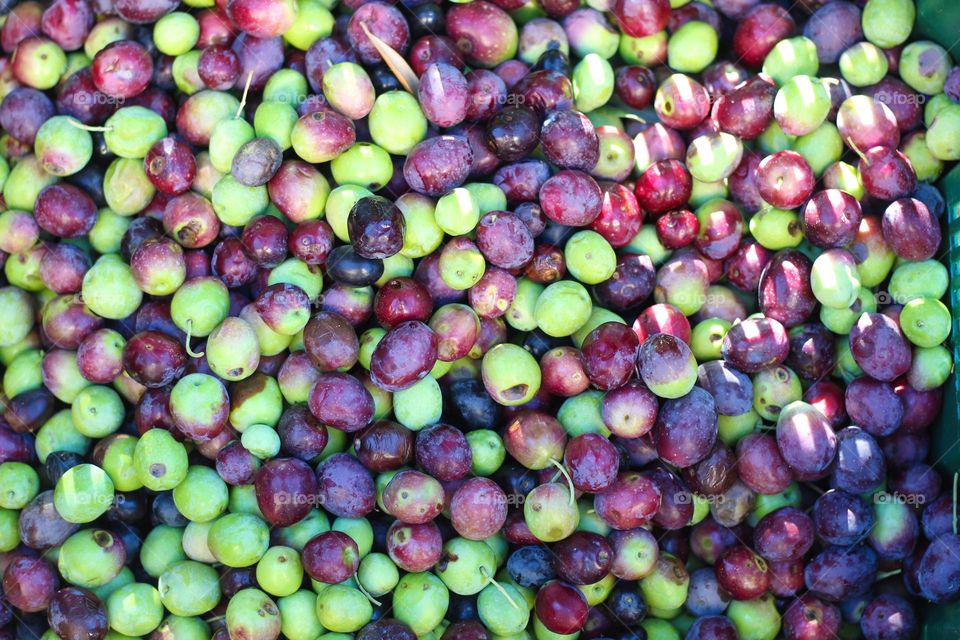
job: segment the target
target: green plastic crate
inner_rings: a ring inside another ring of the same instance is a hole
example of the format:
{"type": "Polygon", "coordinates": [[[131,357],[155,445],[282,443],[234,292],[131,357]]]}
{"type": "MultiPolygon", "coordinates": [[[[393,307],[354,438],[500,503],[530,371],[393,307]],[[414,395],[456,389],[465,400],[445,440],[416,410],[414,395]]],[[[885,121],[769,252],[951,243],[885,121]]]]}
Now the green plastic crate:
{"type": "MultiPolygon", "coordinates": [[[[947,249],[944,259],[950,274],[949,304],[953,311],[952,343],[955,363],[960,363],[960,165],[953,168],[941,181],[939,185],[947,201],[947,210],[944,216],[944,245],[947,249]]],[[[960,378],[955,372],[952,381],[946,385],[943,401],[943,412],[932,432],[931,455],[940,470],[950,476],[960,470],[960,407],[958,403],[958,386],[960,378]]],[[[955,61],[960,62],[960,0],[918,0],[917,32],[921,36],[937,42],[949,50],[955,61]]],[[[927,605],[921,613],[923,640],[960,640],[960,602],[942,605],[927,605]]]]}
{"type": "MultiPolygon", "coordinates": [[[[949,304],[953,311],[953,325],[951,337],[955,363],[960,363],[960,164],[941,180],[940,184],[948,203],[944,218],[945,244],[948,249],[944,257],[950,276],[949,304]]],[[[931,456],[938,468],[949,477],[960,470],[960,407],[958,403],[958,386],[960,378],[954,371],[953,380],[945,385],[942,414],[932,431],[931,456]]],[[[922,638],[926,640],[960,640],[960,601],[950,604],[926,606],[922,614],[923,623],[922,638]]],[[[960,16],[960,4],[955,5],[956,13],[960,16]]]]}
{"type": "Polygon", "coordinates": [[[950,51],[955,61],[960,59],[960,4],[955,0],[916,0],[917,6],[917,31],[921,36],[937,42],[950,51]]]}
{"type": "MultiPolygon", "coordinates": [[[[942,179],[939,185],[948,203],[944,218],[944,243],[947,248],[943,259],[949,270],[950,278],[949,304],[953,310],[953,324],[951,337],[955,362],[960,364],[960,164],[942,179]]],[[[948,383],[945,389],[942,414],[932,433],[931,455],[943,473],[952,474],[960,470],[960,408],[957,401],[960,378],[954,374],[952,383],[948,383]]],[[[959,634],[954,638],[960,638],[959,634]]]]}

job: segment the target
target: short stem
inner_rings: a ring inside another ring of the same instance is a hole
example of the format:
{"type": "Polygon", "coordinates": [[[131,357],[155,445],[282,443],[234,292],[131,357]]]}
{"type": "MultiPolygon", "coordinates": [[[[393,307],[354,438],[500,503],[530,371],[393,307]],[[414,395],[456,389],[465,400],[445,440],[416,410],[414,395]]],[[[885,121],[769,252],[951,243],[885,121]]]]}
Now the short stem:
{"type": "Polygon", "coordinates": [[[856,144],[855,144],[853,140],[848,137],[846,140],[847,143],[851,148],[859,157],[863,161],[868,165],[870,165],[863,151],[862,152],[856,144]]]}
{"type": "Polygon", "coordinates": [[[571,507],[575,502],[575,488],[569,473],[561,463],[555,459],[551,458],[550,461],[566,479],[570,496],[570,501],[571,507]]]}
{"type": "Polygon", "coordinates": [[[76,128],[90,132],[104,132],[111,131],[114,127],[96,126],[92,126],[84,124],[78,121],[73,118],[67,118],[67,122],[72,126],[76,128]]]}
{"type": "Polygon", "coordinates": [[[240,103],[234,118],[241,118],[246,105],[249,89],[251,85],[253,73],[252,69],[247,75],[240,103]]]}
{"type": "Polygon", "coordinates": [[[185,349],[188,355],[194,358],[199,358],[205,355],[205,351],[195,352],[191,349],[192,327],[192,319],[187,319],[187,325],[186,338],[185,349]]]}
{"type": "Polygon", "coordinates": [[[481,566],[479,570],[482,576],[502,594],[515,609],[519,609],[519,606],[500,584],[488,573],[485,567],[481,566]]]}
{"type": "Polygon", "coordinates": [[[361,582],[357,573],[355,573],[354,578],[357,585],[358,590],[372,603],[376,606],[381,606],[382,603],[377,600],[370,595],[363,586],[361,582]]]}
{"type": "Polygon", "coordinates": [[[876,582],[902,573],[902,569],[890,570],[892,571],[878,573],[876,578],[876,582]]]}
{"type": "Polygon", "coordinates": [[[804,483],[808,488],[817,493],[821,495],[823,495],[824,491],[819,487],[813,484],[809,483],[804,483]]]}

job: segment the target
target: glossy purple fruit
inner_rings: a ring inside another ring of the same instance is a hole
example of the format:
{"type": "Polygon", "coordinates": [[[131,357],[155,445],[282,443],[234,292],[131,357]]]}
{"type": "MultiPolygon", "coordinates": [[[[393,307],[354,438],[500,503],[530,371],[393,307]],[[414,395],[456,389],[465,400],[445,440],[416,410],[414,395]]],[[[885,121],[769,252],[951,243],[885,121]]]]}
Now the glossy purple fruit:
{"type": "Polygon", "coordinates": [[[811,260],[797,250],[786,250],[777,253],[767,264],[760,279],[758,295],[760,308],[767,317],[778,321],[788,328],[804,322],[810,315],[816,306],[817,302],[810,285],[811,260]]]}
{"type": "Polygon", "coordinates": [[[273,526],[280,527],[289,526],[303,519],[313,507],[317,493],[317,478],[309,465],[301,460],[294,458],[275,458],[265,463],[256,474],[255,487],[258,505],[266,521],[273,526]]]}

